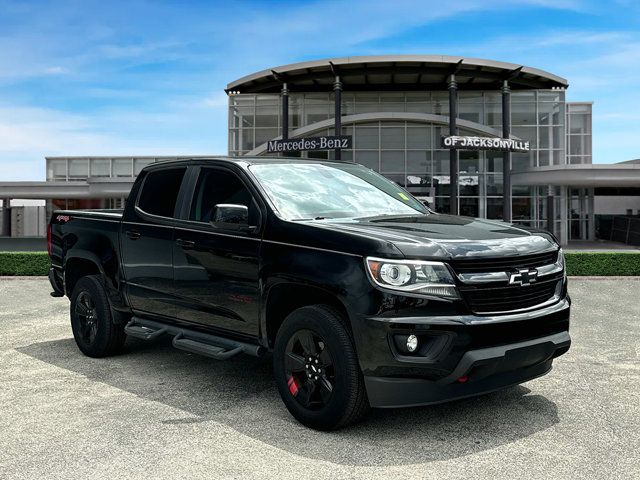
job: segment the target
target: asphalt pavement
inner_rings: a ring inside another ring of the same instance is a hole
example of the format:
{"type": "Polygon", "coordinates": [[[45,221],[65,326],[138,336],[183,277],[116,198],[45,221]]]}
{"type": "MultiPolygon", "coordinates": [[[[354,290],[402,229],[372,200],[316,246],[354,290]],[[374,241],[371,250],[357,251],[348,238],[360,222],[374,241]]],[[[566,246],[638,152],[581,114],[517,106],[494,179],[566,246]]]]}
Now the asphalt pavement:
{"type": "Polygon", "coordinates": [[[245,356],[221,362],[174,350],[166,339],[151,343],[128,339],[124,354],[102,360],[82,356],[73,342],[68,319],[68,299],[49,297],[50,286],[45,278],[19,279],[0,278],[0,479],[227,478],[291,478],[296,480],[331,478],[433,478],[640,479],[640,279],[571,279],[573,345],[568,354],[556,360],[552,373],[522,385],[488,395],[432,407],[374,411],[363,423],[334,433],[310,431],[296,423],[281,403],[272,379],[270,360],[245,356]]]}

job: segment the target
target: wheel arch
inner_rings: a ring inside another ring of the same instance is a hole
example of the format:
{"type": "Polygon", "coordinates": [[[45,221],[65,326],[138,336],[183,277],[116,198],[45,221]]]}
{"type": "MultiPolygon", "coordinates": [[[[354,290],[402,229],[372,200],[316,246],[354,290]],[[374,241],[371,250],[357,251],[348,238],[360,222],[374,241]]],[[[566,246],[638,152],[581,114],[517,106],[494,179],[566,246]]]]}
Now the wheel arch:
{"type": "Polygon", "coordinates": [[[287,316],[293,311],[306,306],[321,304],[330,307],[340,314],[345,320],[348,328],[352,333],[349,311],[347,307],[337,294],[321,287],[314,285],[289,282],[280,282],[270,287],[266,295],[263,304],[261,330],[263,340],[268,348],[273,348],[278,330],[287,316]]]}
{"type": "Polygon", "coordinates": [[[91,252],[78,251],[70,253],[66,256],[63,269],[64,273],[64,286],[65,294],[70,298],[77,281],[84,276],[98,274],[104,277],[105,273],[97,256],[91,252]]]}
{"type": "Polygon", "coordinates": [[[77,281],[83,277],[89,275],[100,275],[104,286],[107,291],[107,297],[115,324],[127,323],[130,316],[130,311],[118,287],[119,283],[116,278],[110,278],[98,256],[91,252],[83,250],[70,250],[66,256],[63,268],[63,279],[64,292],[70,299],[77,281]]]}

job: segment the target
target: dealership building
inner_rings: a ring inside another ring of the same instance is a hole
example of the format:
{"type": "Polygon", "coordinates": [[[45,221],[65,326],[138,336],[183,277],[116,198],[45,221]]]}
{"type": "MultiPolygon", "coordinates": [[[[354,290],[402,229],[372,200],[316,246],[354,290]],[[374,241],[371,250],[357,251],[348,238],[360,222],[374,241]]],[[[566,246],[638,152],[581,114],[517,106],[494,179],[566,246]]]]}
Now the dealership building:
{"type": "MultiPolygon", "coordinates": [[[[640,208],[640,162],[628,162],[612,165],[592,164],[592,102],[566,102],[567,79],[530,67],[496,61],[433,55],[399,55],[324,59],[266,69],[228,83],[228,154],[235,156],[289,156],[360,163],[374,169],[429,203],[435,211],[494,219],[506,219],[519,224],[553,231],[563,243],[597,239],[596,214],[618,215],[633,220],[640,208]],[[508,139],[520,148],[486,148],[496,142],[485,139],[508,139]],[[311,149],[306,139],[320,139],[332,148],[311,149]],[[452,149],[446,137],[469,139],[452,149]]],[[[116,208],[121,206],[137,173],[149,163],[177,157],[52,157],[46,159],[46,182],[0,182],[0,198],[39,198],[47,200],[48,208],[116,208]]],[[[5,212],[1,220],[6,235],[11,217],[5,212]]],[[[606,239],[632,242],[606,231],[606,239]]]]}

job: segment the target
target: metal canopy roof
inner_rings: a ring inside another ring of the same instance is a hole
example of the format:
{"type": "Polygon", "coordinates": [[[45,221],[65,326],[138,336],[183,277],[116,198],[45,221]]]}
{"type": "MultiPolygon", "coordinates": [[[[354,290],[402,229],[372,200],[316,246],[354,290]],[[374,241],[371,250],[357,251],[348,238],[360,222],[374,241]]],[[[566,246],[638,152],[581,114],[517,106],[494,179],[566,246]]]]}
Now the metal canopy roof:
{"type": "Polygon", "coordinates": [[[640,186],[640,165],[631,163],[624,164],[584,164],[558,165],[539,167],[535,167],[525,171],[511,173],[512,185],[554,185],[587,188],[588,187],[596,187],[636,188],[640,186]]]}
{"type": "Polygon", "coordinates": [[[481,59],[434,55],[383,55],[334,58],[290,64],[260,71],[241,78],[228,84],[225,92],[254,93],[279,92],[284,81],[292,91],[331,91],[337,74],[346,90],[412,90],[447,89],[447,76],[455,72],[459,89],[498,89],[503,80],[509,80],[511,89],[540,89],[565,88],[569,85],[566,79],[538,69],[515,64],[481,59]]]}

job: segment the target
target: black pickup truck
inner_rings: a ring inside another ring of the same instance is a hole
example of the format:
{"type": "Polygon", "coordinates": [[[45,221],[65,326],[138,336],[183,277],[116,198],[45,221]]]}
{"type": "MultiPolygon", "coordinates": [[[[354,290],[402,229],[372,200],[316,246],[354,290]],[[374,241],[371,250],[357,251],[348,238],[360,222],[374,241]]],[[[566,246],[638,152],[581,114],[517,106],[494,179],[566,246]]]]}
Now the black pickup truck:
{"type": "Polygon", "coordinates": [[[553,359],[569,350],[570,303],[562,251],[552,235],[504,223],[434,213],[398,185],[358,164],[277,158],[210,158],[158,163],[144,169],[133,186],[124,211],[55,211],[49,227],[50,279],[55,294],[69,296],[72,332],[82,353],[96,358],[118,353],[127,336],[148,339],[170,334],[175,347],[224,361],[240,353],[259,356],[272,352],[275,381],[284,403],[294,417],[311,428],[330,430],[358,421],[370,407],[395,407],[431,404],[474,395],[518,384],[550,372],[553,359]]]}

